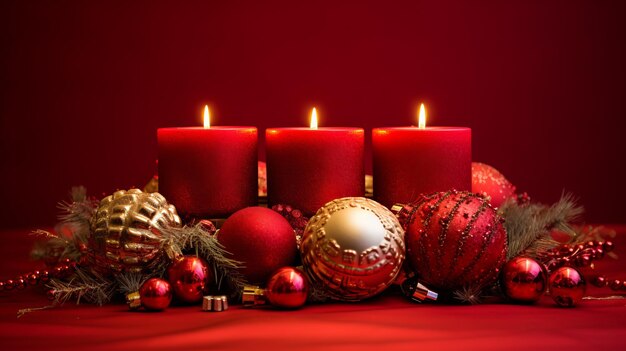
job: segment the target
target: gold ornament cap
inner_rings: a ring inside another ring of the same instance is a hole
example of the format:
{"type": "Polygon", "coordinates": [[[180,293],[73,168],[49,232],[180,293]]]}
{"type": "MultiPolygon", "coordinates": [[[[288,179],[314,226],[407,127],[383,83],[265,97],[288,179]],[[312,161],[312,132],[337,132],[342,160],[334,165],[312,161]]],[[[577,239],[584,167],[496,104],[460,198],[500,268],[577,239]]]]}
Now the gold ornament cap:
{"type": "Polygon", "coordinates": [[[267,298],[265,294],[265,289],[263,289],[258,286],[246,285],[243,290],[242,297],[242,303],[244,307],[252,307],[260,305],[265,305],[267,302],[267,298]]]}
{"type": "Polygon", "coordinates": [[[391,211],[398,219],[404,230],[406,230],[409,222],[413,214],[417,208],[409,204],[396,203],[391,207],[391,211]]]}
{"type": "Polygon", "coordinates": [[[139,292],[134,292],[126,295],[126,302],[130,309],[133,310],[139,309],[141,306],[141,298],[139,292]]]}

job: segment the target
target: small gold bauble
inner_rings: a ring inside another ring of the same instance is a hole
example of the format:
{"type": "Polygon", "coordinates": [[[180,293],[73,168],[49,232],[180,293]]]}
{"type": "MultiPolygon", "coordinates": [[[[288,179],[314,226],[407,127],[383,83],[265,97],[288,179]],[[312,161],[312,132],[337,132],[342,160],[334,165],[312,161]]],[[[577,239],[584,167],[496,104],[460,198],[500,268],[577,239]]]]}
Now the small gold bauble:
{"type": "Polygon", "coordinates": [[[405,256],[404,231],[394,214],[382,205],[372,200],[359,197],[348,197],[332,201],[323,206],[309,221],[304,231],[300,250],[302,255],[303,265],[313,284],[321,286],[328,295],[335,299],[349,301],[358,301],[375,295],[381,292],[391,284],[400,270],[405,256]]]}
{"type": "Polygon", "coordinates": [[[127,271],[140,271],[152,262],[161,251],[162,238],[162,230],[167,227],[176,227],[182,224],[174,206],[168,203],[160,193],[145,193],[137,189],[131,189],[127,191],[119,191],[101,200],[96,212],[92,219],[90,236],[88,242],[89,256],[95,269],[103,273],[109,273],[127,271]]]}

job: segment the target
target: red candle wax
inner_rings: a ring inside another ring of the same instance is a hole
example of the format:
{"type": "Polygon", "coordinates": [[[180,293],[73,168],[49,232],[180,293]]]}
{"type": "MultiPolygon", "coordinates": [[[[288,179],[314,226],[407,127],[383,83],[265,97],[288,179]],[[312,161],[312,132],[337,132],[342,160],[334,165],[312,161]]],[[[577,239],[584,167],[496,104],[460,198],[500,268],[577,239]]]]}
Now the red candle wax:
{"type": "Polygon", "coordinates": [[[364,143],[364,130],[359,128],[338,127],[334,128],[326,127],[317,129],[303,128],[275,128],[266,130],[266,150],[268,193],[268,201],[271,206],[275,204],[286,204],[301,210],[307,215],[312,215],[327,202],[337,198],[364,195],[364,167],[363,163],[364,143]]]}
{"type": "Polygon", "coordinates": [[[253,127],[239,127],[222,126],[206,128],[199,127],[181,128],[158,128],[159,191],[170,203],[174,204],[181,215],[199,218],[219,218],[226,217],[241,208],[257,205],[257,129],[253,127]]]}
{"type": "Polygon", "coordinates": [[[446,191],[452,189],[471,191],[471,129],[460,127],[427,127],[423,129],[415,127],[396,127],[394,128],[373,128],[373,172],[374,198],[385,206],[389,207],[396,203],[406,203],[416,199],[419,195],[440,191],[446,191]]]}

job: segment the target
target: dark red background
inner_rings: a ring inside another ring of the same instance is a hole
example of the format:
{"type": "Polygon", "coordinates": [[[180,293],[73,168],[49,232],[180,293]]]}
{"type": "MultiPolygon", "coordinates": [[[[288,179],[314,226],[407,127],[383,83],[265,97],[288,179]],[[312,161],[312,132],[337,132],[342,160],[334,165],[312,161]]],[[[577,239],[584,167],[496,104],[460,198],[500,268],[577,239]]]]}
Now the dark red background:
{"type": "Polygon", "coordinates": [[[626,2],[620,1],[341,1],[198,1],[192,2],[58,1],[3,1],[0,5],[0,129],[0,227],[33,227],[54,222],[55,203],[65,197],[70,186],[83,183],[94,195],[145,183],[155,171],[156,127],[199,125],[202,106],[209,102],[215,114],[214,124],[255,125],[262,131],[267,127],[306,125],[311,106],[318,106],[322,125],[366,127],[368,138],[371,127],[413,124],[418,101],[427,103],[431,125],[459,125],[473,128],[474,159],[494,165],[537,200],[555,201],[564,189],[577,194],[588,210],[587,219],[594,222],[623,222],[626,172],[623,120],[626,116],[626,2]]]}

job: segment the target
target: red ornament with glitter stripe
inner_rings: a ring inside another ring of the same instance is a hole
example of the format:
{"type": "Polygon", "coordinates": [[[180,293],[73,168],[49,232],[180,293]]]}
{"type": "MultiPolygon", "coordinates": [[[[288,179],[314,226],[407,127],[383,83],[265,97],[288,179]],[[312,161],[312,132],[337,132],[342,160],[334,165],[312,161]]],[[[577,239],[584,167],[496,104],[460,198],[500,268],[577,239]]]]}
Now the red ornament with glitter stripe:
{"type": "Polygon", "coordinates": [[[507,250],[507,238],[502,219],[485,199],[478,195],[468,192],[448,191],[420,197],[417,201],[407,205],[395,205],[394,209],[406,231],[407,260],[412,269],[416,271],[421,281],[441,293],[450,293],[463,288],[479,288],[495,281],[503,264],[505,263],[507,250]]]}

